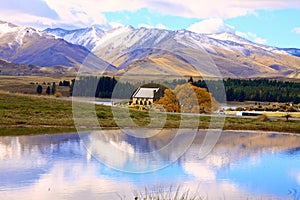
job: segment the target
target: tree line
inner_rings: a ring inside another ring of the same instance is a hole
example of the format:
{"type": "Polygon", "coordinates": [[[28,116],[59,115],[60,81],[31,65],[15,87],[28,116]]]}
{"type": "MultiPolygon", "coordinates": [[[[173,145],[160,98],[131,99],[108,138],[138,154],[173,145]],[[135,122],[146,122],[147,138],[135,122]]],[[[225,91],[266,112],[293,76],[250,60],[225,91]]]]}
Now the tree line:
{"type": "MultiPolygon", "coordinates": [[[[223,81],[225,88],[227,99],[227,101],[241,101],[239,102],[248,101],[276,102],[292,102],[297,104],[300,103],[300,83],[295,82],[279,81],[275,80],[259,79],[250,79],[246,80],[236,79],[232,79],[228,78],[223,81]]],[[[193,85],[204,88],[207,88],[208,83],[210,87],[216,85],[215,91],[217,91],[221,88],[217,88],[220,82],[219,80],[200,80],[195,82],[193,80],[193,85]]],[[[218,92],[215,92],[214,96],[218,101],[218,92]]]]}
{"type": "MultiPolygon", "coordinates": [[[[51,94],[55,94],[56,92],[56,84],[54,81],[51,88],[49,84],[46,89],[46,94],[50,95],[51,94]]],[[[38,94],[42,94],[43,90],[43,89],[42,85],[38,85],[36,89],[36,91],[38,94]]]]}
{"type": "Polygon", "coordinates": [[[71,95],[78,96],[94,97],[103,98],[113,98],[126,99],[130,99],[132,95],[136,88],[135,86],[127,82],[123,83],[118,81],[113,77],[101,76],[103,77],[89,76],[83,76],[76,80],[77,81],[73,80],[70,87],[70,91],[71,95]]]}
{"type": "MultiPolygon", "coordinates": [[[[227,101],[250,101],[273,102],[287,102],[300,103],[300,83],[284,81],[261,79],[232,79],[230,78],[222,80],[202,80],[194,81],[192,77],[186,80],[182,79],[169,82],[166,81],[161,84],[156,84],[154,83],[141,85],[144,87],[160,87],[160,92],[155,100],[157,100],[164,95],[164,91],[171,85],[173,90],[174,85],[181,85],[188,82],[198,87],[213,90],[213,92],[209,91],[218,102],[223,102],[224,100],[221,95],[224,88],[220,87],[224,84],[227,101]],[[209,85],[209,88],[206,86],[209,85]]],[[[134,84],[127,82],[120,82],[115,77],[101,76],[103,77],[89,76],[83,76],[75,80],[70,81],[72,82],[65,81],[59,84],[60,85],[69,86],[71,95],[73,94],[74,85],[76,85],[76,96],[92,96],[102,98],[111,98],[130,99],[134,91],[142,84],[134,84]]]]}

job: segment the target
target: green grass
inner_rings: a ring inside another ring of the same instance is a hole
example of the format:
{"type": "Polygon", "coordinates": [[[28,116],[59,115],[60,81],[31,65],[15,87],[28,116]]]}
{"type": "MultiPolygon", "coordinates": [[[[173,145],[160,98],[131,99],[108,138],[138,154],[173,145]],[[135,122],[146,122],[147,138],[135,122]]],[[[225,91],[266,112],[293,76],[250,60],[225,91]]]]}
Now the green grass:
{"type": "MultiPolygon", "coordinates": [[[[20,135],[43,134],[74,132],[76,131],[73,119],[72,108],[72,102],[70,101],[57,98],[43,96],[15,94],[4,92],[0,92],[0,135],[20,135]]],[[[160,128],[162,120],[166,117],[166,121],[163,125],[164,128],[178,128],[180,124],[180,128],[190,128],[192,121],[199,121],[198,127],[201,129],[207,129],[210,125],[211,117],[203,116],[199,117],[195,116],[187,116],[183,117],[178,114],[169,114],[166,116],[163,114],[157,113],[152,119],[147,111],[130,110],[129,113],[131,119],[137,127],[143,127],[160,128]]],[[[223,129],[230,130],[259,130],[285,132],[300,133],[300,122],[291,120],[287,122],[283,120],[271,121],[263,121],[253,118],[240,118],[226,117],[225,123],[223,129]]],[[[119,125],[123,123],[127,127],[132,125],[128,124],[128,115],[122,114],[118,117],[114,116],[110,107],[97,105],[95,106],[97,119],[102,129],[117,129],[119,125]],[[115,123],[117,119],[119,123],[115,123]]],[[[219,124],[219,128],[222,124],[222,117],[218,118],[214,118],[214,123],[219,124]]],[[[121,114],[124,109],[115,107],[113,111],[121,114]]]]}

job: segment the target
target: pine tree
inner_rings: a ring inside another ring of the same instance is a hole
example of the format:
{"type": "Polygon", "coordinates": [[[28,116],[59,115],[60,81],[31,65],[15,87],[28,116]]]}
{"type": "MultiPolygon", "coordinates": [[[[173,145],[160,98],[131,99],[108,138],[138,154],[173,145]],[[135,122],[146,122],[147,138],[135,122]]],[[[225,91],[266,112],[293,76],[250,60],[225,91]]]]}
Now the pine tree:
{"type": "Polygon", "coordinates": [[[54,81],[52,86],[51,93],[54,94],[55,94],[56,90],[56,83],[54,81]]]}
{"type": "Polygon", "coordinates": [[[189,83],[193,83],[194,82],[192,77],[190,77],[188,81],[189,83]]]}
{"type": "Polygon", "coordinates": [[[36,90],[38,94],[42,94],[43,88],[41,85],[38,85],[36,90]]]}
{"type": "Polygon", "coordinates": [[[46,90],[46,94],[50,95],[51,91],[50,86],[48,86],[46,90]]]}

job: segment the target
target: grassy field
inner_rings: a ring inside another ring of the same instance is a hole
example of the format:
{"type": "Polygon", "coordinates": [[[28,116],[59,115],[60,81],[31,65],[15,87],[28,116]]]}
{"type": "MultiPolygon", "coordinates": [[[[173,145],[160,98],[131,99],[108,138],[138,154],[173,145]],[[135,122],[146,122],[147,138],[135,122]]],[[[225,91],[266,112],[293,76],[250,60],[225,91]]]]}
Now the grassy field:
{"type": "MultiPolygon", "coordinates": [[[[76,130],[74,124],[72,110],[72,101],[53,97],[20,94],[4,92],[0,92],[0,135],[20,135],[43,134],[70,132],[75,132],[76,130]]],[[[261,120],[254,118],[242,118],[226,117],[224,128],[226,130],[260,130],[286,132],[300,133],[300,122],[291,120],[285,121],[283,119],[269,121],[261,120]]],[[[112,114],[111,107],[97,105],[95,106],[97,119],[101,127],[105,129],[116,129],[123,119],[125,127],[126,125],[126,119],[122,115],[117,117],[112,114]],[[115,121],[116,117],[119,121],[118,125],[115,121]]],[[[130,110],[130,116],[133,121],[141,127],[149,125],[151,121],[149,117],[149,113],[145,111],[130,110]]],[[[168,114],[164,128],[178,128],[181,117],[180,115],[168,114]]],[[[201,116],[199,119],[199,129],[206,129],[209,127],[211,118],[206,116],[201,116]]],[[[151,123],[151,127],[156,128],[159,126],[160,118],[164,114],[156,114],[156,123],[151,123]]],[[[190,121],[188,116],[182,123],[182,128],[190,128],[190,121]]],[[[214,123],[218,123],[222,124],[222,118],[216,119],[214,123]]],[[[116,108],[115,112],[119,112],[123,111],[122,108],[116,108]]],[[[195,116],[190,116],[191,120],[195,120],[195,116]]]]}
{"type": "Polygon", "coordinates": [[[36,89],[39,83],[43,88],[43,92],[44,94],[49,83],[51,85],[54,81],[56,84],[56,90],[62,93],[64,97],[65,96],[69,96],[69,87],[67,87],[59,86],[59,82],[64,80],[69,81],[70,81],[76,77],[72,76],[54,76],[50,77],[44,76],[1,76],[0,81],[0,90],[3,91],[7,91],[19,93],[30,94],[36,94],[36,89]],[[45,85],[42,83],[46,83],[45,85]]]}

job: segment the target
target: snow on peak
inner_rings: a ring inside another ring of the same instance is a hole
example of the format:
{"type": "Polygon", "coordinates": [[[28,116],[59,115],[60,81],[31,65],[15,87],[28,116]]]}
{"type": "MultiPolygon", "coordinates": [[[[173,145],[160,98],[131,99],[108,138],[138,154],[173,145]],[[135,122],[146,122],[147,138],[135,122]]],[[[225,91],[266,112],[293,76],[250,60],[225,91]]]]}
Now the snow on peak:
{"type": "Polygon", "coordinates": [[[106,32],[105,33],[101,39],[102,40],[98,40],[94,48],[93,47],[93,51],[97,51],[97,49],[98,49],[106,43],[114,41],[113,40],[113,39],[120,35],[126,35],[132,31],[135,30],[132,26],[122,26],[118,27],[106,32]]]}
{"type": "Polygon", "coordinates": [[[56,37],[61,38],[71,43],[83,46],[90,50],[94,48],[97,41],[101,39],[104,34],[103,30],[96,26],[90,26],[90,27],[78,29],[71,30],[67,30],[59,28],[52,29],[48,28],[49,29],[44,30],[44,32],[54,35],[56,37]]]}
{"type": "Polygon", "coordinates": [[[208,37],[219,40],[225,41],[229,41],[241,44],[248,44],[253,45],[254,43],[246,39],[236,35],[232,33],[226,32],[222,32],[224,33],[212,34],[207,34],[208,37]]]}
{"type": "Polygon", "coordinates": [[[12,24],[7,22],[0,21],[0,35],[4,35],[4,34],[12,32],[16,32],[18,30],[18,26],[12,24]]]}
{"type": "Polygon", "coordinates": [[[24,37],[27,36],[31,37],[34,35],[43,36],[43,32],[40,31],[33,28],[23,26],[19,26],[6,22],[4,22],[0,21],[0,35],[1,37],[5,37],[7,34],[9,37],[10,38],[15,38],[8,44],[12,44],[14,42],[22,46],[24,37]]]}
{"type": "Polygon", "coordinates": [[[106,33],[111,34],[113,33],[114,34],[119,34],[130,31],[134,30],[134,28],[132,26],[128,25],[126,26],[120,26],[111,30],[106,33]]]}

